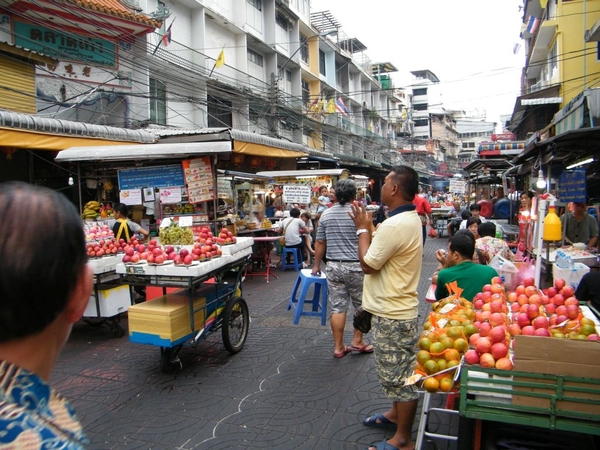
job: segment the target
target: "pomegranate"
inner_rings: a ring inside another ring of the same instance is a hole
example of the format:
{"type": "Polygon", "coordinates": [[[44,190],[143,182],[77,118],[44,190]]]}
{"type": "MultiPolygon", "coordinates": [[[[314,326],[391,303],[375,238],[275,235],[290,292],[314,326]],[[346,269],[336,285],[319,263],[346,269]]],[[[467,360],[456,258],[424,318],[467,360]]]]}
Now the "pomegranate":
{"type": "Polygon", "coordinates": [[[480,355],[480,365],[485,368],[494,368],[496,362],[493,356],[489,353],[485,353],[480,355]]]}
{"type": "Polygon", "coordinates": [[[505,343],[499,342],[492,344],[491,350],[490,352],[493,357],[497,360],[504,357],[508,354],[508,348],[505,343]]]}

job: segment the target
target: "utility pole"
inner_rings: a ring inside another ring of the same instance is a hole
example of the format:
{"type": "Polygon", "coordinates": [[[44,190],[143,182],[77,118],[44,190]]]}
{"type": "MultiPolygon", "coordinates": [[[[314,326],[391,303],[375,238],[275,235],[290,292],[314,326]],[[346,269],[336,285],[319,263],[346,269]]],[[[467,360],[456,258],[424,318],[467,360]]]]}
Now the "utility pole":
{"type": "Polygon", "coordinates": [[[277,102],[278,92],[278,76],[272,72],[271,75],[271,79],[269,95],[269,105],[270,103],[268,120],[269,126],[269,132],[271,136],[275,137],[279,136],[279,127],[277,102]]]}

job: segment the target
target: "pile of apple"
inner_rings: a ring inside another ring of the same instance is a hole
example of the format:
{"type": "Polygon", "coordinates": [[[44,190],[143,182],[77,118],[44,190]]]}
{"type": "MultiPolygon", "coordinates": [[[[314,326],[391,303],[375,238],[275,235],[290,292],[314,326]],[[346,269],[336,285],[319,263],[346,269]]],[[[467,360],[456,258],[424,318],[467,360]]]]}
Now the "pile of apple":
{"type": "Polygon", "coordinates": [[[104,239],[109,238],[115,236],[111,228],[105,224],[100,226],[96,225],[89,228],[85,237],[87,241],[91,241],[104,239]]]}
{"type": "Polygon", "coordinates": [[[533,284],[533,279],[525,279],[523,285],[518,286],[515,291],[508,293],[508,300],[513,314],[511,327],[516,334],[575,339],[600,340],[595,328],[595,323],[591,320],[583,317],[579,302],[574,295],[574,288],[566,284],[564,279],[557,278],[552,287],[539,291],[533,284]]]}
{"type": "Polygon", "coordinates": [[[216,241],[219,245],[227,245],[236,243],[236,238],[231,231],[230,232],[227,228],[223,227],[220,231],[216,241]]]}
{"type": "Polygon", "coordinates": [[[90,258],[96,258],[106,256],[116,255],[120,249],[118,244],[114,238],[106,238],[108,239],[103,239],[93,242],[86,242],[87,256],[90,258]]]}
{"type": "Polygon", "coordinates": [[[123,250],[125,254],[123,257],[123,263],[137,263],[141,261],[145,261],[151,264],[163,264],[167,261],[172,261],[177,265],[183,264],[190,265],[195,261],[204,261],[209,260],[213,257],[221,256],[222,252],[216,244],[201,244],[198,242],[194,243],[193,248],[190,250],[183,248],[177,253],[174,247],[169,245],[162,247],[155,239],[151,239],[146,247],[145,243],[140,244],[137,240],[133,240],[130,244],[125,244],[123,250]]]}
{"type": "Polygon", "coordinates": [[[501,370],[512,370],[513,364],[509,356],[510,340],[513,332],[510,327],[509,310],[504,286],[500,277],[493,277],[491,284],[485,285],[482,292],[476,295],[473,302],[475,309],[475,319],[474,324],[478,331],[469,337],[469,342],[472,347],[465,354],[465,361],[469,364],[478,364],[485,368],[495,368],[501,370]]]}

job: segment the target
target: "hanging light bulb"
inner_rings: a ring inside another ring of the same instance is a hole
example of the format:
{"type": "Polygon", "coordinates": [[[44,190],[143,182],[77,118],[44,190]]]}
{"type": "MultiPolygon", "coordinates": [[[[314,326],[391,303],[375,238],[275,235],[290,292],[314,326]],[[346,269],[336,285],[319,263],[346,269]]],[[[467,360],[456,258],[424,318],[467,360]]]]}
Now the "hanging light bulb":
{"type": "Polygon", "coordinates": [[[68,185],[71,186],[74,184],[74,181],[72,176],[71,175],[68,179],[68,185]]]}
{"type": "Polygon", "coordinates": [[[544,178],[542,170],[540,169],[538,172],[538,178],[536,182],[536,186],[538,189],[542,189],[546,188],[546,181],[544,178]]]}

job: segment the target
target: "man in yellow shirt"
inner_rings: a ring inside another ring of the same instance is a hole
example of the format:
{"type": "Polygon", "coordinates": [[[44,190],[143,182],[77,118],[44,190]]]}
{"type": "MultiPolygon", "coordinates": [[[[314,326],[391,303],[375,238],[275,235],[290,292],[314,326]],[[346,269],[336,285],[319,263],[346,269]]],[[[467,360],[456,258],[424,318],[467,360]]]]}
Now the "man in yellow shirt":
{"type": "Polygon", "coordinates": [[[408,166],[396,166],[387,176],[381,190],[382,202],[389,206],[388,218],[378,226],[377,231],[371,234],[372,218],[362,205],[353,205],[351,215],[357,228],[359,239],[359,257],[362,269],[366,273],[363,289],[363,308],[373,314],[372,322],[373,342],[378,378],[386,395],[393,402],[390,410],[382,414],[374,414],[364,419],[362,424],[373,427],[397,429],[393,437],[369,448],[402,449],[414,449],[411,432],[418,404],[418,394],[414,386],[404,386],[405,379],[412,374],[416,360],[416,344],[418,337],[418,297],[417,290],[422,264],[422,238],[421,221],[412,202],[418,190],[418,173],[408,166]]]}

